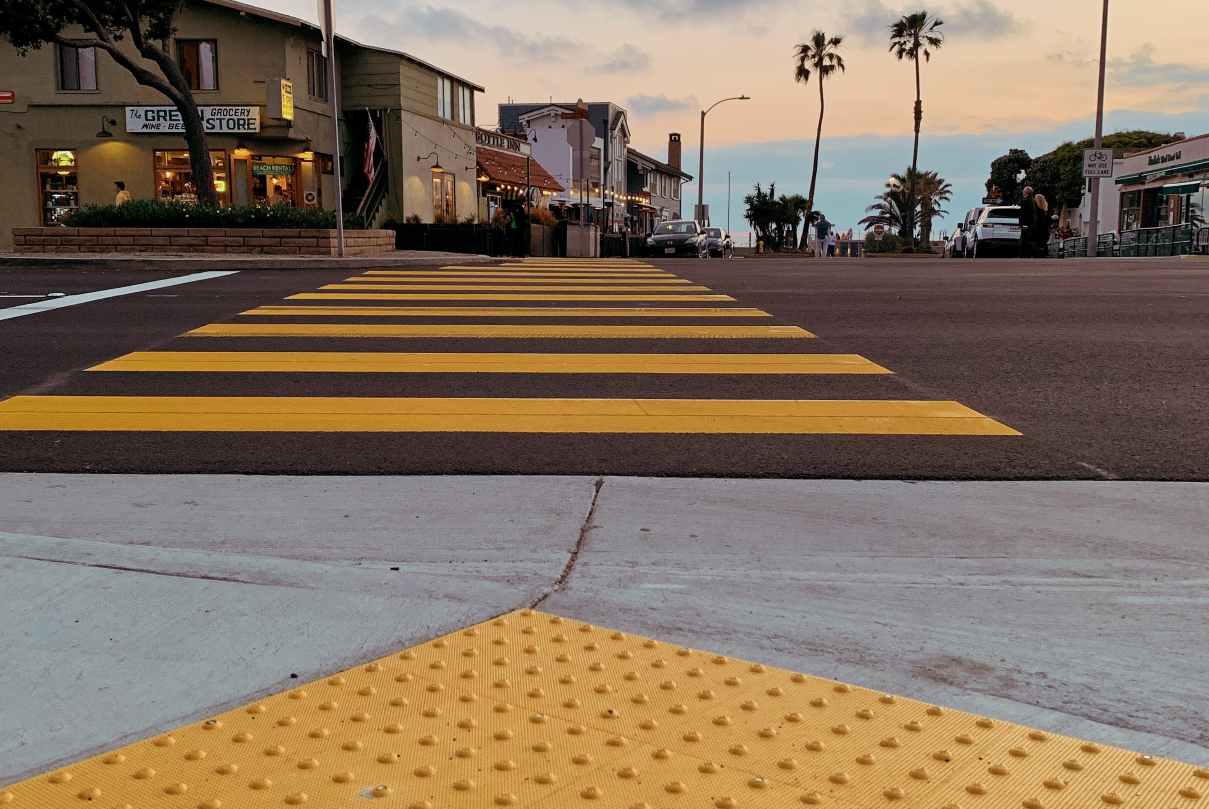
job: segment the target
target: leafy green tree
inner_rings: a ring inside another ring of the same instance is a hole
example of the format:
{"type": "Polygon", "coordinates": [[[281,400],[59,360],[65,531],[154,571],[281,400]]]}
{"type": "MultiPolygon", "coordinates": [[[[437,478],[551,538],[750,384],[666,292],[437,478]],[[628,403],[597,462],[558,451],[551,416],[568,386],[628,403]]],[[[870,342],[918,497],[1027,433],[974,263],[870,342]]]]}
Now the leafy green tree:
{"type": "MultiPolygon", "coordinates": [[[[916,91],[914,114],[914,142],[911,169],[917,171],[920,133],[923,115],[920,58],[929,63],[932,54],[943,46],[945,39],[940,29],[944,22],[925,10],[905,15],[890,26],[890,51],[899,61],[908,60],[914,62],[916,91]]],[[[909,189],[910,206],[907,212],[907,238],[914,239],[916,190],[913,185],[909,189]]]]}
{"type": "Polygon", "coordinates": [[[0,0],[0,34],[22,55],[50,44],[103,51],[132,75],[139,84],[155,89],[169,99],[180,113],[190,156],[192,181],[200,203],[218,206],[206,135],[196,102],[176,56],[176,28],[185,0],[0,0]]]}
{"type": "MultiPolygon", "coordinates": [[[[838,72],[845,72],[846,68],[842,56],[838,53],[843,41],[843,36],[828,36],[823,30],[816,28],[812,32],[808,42],[797,44],[796,51],[795,81],[807,85],[812,75],[816,75],[819,89],[820,109],[814,149],[811,178],[807,203],[807,213],[813,212],[815,196],[818,165],[825,107],[824,82],[838,72]]],[[[805,247],[808,227],[803,230],[802,243],[800,249],[805,247]]]]}
{"type": "Polygon", "coordinates": [[[1021,200],[1021,186],[1018,179],[1022,171],[1026,171],[1034,162],[1026,151],[1018,149],[1011,149],[1008,154],[995,159],[991,165],[990,177],[986,183],[986,188],[989,193],[996,190],[1000,193],[1005,205],[1018,205],[1021,200]]]}

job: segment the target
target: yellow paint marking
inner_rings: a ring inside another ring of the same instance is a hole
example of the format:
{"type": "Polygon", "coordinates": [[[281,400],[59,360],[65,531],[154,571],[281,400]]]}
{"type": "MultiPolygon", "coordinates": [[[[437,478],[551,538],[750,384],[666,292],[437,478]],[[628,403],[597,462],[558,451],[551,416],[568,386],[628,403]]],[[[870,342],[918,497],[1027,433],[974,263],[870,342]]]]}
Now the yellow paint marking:
{"type": "Polygon", "coordinates": [[[203,337],[292,337],[475,338],[681,338],[694,339],[717,338],[743,339],[778,338],[814,338],[813,334],[795,326],[761,326],[613,325],[425,324],[255,323],[210,324],[188,332],[184,336],[203,337]]]}
{"type": "Polygon", "coordinates": [[[597,301],[652,302],[657,301],[734,302],[734,297],[718,294],[598,294],[482,293],[323,293],[300,293],[286,298],[290,300],[375,300],[482,301],[597,301]]]}
{"type": "Polygon", "coordinates": [[[585,307],[581,308],[563,307],[454,307],[432,306],[411,307],[345,306],[304,306],[266,305],[241,313],[241,315],[286,316],[385,316],[426,317],[581,317],[728,318],[772,317],[767,312],[753,308],[689,308],[585,307]]]}
{"type": "Polygon", "coordinates": [[[694,283],[687,279],[673,278],[602,278],[560,277],[531,278],[527,277],[495,277],[497,278],[442,276],[405,277],[365,277],[359,276],[345,279],[345,283],[372,284],[401,283],[411,284],[422,283],[445,283],[493,285],[502,283],[515,284],[549,284],[547,283],[606,285],[643,284],[656,284],[685,285],[694,283]]]}
{"type": "Polygon", "coordinates": [[[132,353],[88,369],[92,371],[123,372],[186,372],[433,373],[616,374],[889,374],[888,370],[857,355],[803,354],[547,354],[525,353],[390,353],[346,352],[186,352],[164,351],[132,353]]]}
{"type": "MultiPolygon", "coordinates": [[[[494,291],[591,292],[598,291],[598,288],[581,285],[551,285],[529,286],[504,283],[492,284],[479,282],[473,285],[429,284],[392,284],[382,283],[374,285],[354,284],[331,284],[320,287],[320,289],[362,291],[370,290],[459,291],[494,291]]],[[[708,287],[694,285],[678,287],[645,286],[630,286],[618,285],[599,289],[616,292],[710,292],[708,287]]]]}
{"type": "Polygon", "coordinates": [[[10,809],[69,809],[89,805],[103,807],[354,807],[379,803],[392,809],[432,806],[454,809],[554,809],[652,807],[694,809],[785,809],[804,806],[1023,809],[1203,809],[1209,789],[1209,768],[1103,745],[940,706],[524,609],[485,621],[154,736],[0,789],[10,809]]]}
{"type": "Polygon", "coordinates": [[[674,274],[656,270],[644,271],[609,272],[569,270],[536,270],[528,269],[510,271],[502,270],[451,271],[413,270],[367,270],[363,276],[394,276],[403,277],[416,276],[461,277],[503,276],[512,277],[593,277],[606,278],[629,277],[656,278],[676,278],[674,274]]]}
{"type": "Polygon", "coordinates": [[[515,433],[791,434],[950,435],[1014,436],[1020,434],[954,401],[827,401],[439,398],[16,396],[0,403],[0,430],[159,431],[206,432],[490,432],[515,433]]]}

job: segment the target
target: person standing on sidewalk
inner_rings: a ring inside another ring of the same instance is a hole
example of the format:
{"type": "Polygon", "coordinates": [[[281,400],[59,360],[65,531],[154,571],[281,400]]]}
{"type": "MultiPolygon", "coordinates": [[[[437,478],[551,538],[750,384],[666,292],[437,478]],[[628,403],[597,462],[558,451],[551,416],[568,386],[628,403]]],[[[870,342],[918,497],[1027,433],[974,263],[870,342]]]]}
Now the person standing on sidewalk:
{"type": "Polygon", "coordinates": [[[1020,206],[1020,258],[1030,258],[1034,257],[1036,238],[1036,232],[1039,218],[1037,202],[1034,196],[1034,189],[1030,186],[1026,186],[1022,191],[1022,200],[1020,206]]]}
{"type": "Polygon", "coordinates": [[[824,214],[820,213],[819,218],[815,226],[815,232],[816,236],[814,250],[815,257],[821,257],[825,255],[826,246],[828,237],[831,231],[832,224],[826,218],[824,214]]]}
{"type": "Polygon", "coordinates": [[[126,190],[124,181],[117,181],[114,183],[115,191],[115,205],[120,206],[131,201],[131,194],[126,190]]]}
{"type": "Polygon", "coordinates": [[[1034,212],[1033,251],[1033,256],[1040,258],[1048,257],[1049,249],[1050,224],[1051,220],[1048,209],[1048,202],[1044,195],[1035,192],[1033,199],[1035,208],[1034,212]]]}

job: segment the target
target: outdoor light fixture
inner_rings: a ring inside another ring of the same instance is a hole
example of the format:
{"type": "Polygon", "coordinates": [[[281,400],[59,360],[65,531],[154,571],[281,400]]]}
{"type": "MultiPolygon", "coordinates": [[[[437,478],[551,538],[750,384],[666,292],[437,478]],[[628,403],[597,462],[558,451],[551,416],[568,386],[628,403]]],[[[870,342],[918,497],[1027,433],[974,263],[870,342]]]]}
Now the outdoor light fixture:
{"type": "Polygon", "coordinates": [[[118,125],[115,119],[102,115],[102,129],[96,134],[95,138],[112,138],[113,134],[106,128],[106,124],[113,126],[118,125]]]}
{"type": "Polygon", "coordinates": [[[430,158],[435,158],[435,162],[431,170],[444,172],[446,170],[441,167],[439,160],[438,152],[434,151],[425,157],[417,157],[417,162],[422,162],[430,158]]]}

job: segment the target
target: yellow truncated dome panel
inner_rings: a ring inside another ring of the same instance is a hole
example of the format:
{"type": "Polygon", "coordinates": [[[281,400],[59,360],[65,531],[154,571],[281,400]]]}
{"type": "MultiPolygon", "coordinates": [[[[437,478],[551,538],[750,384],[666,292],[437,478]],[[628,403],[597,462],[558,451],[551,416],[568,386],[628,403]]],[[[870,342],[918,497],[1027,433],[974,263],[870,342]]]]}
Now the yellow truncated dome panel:
{"type": "Polygon", "coordinates": [[[526,610],[507,615],[249,705],[0,790],[0,804],[15,809],[98,806],[108,809],[276,807],[439,809],[443,807],[598,807],[644,809],[820,806],[958,809],[1138,807],[1197,809],[1209,808],[1209,770],[1060,736],[818,678],[731,659],[526,610]]]}

